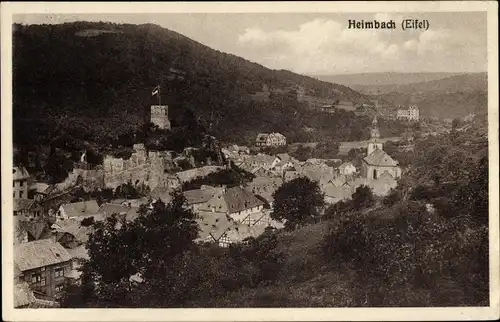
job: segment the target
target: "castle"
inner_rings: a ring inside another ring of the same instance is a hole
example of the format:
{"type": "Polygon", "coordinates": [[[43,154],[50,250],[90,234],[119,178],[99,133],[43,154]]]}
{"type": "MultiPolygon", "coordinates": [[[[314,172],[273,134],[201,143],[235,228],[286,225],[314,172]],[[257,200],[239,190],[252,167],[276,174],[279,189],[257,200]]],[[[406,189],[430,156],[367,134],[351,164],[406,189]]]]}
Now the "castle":
{"type": "Polygon", "coordinates": [[[162,181],[165,171],[172,167],[172,161],[173,157],[170,151],[146,151],[144,144],[134,144],[133,149],[134,151],[129,159],[118,158],[108,155],[103,159],[103,166],[105,186],[109,188],[115,188],[121,184],[131,181],[134,184],[143,184],[148,186],[152,189],[165,183],[162,181]]]}
{"type": "Polygon", "coordinates": [[[168,115],[168,106],[166,105],[152,105],[151,108],[151,115],[150,120],[153,124],[158,126],[161,129],[171,130],[171,124],[168,115]]]}

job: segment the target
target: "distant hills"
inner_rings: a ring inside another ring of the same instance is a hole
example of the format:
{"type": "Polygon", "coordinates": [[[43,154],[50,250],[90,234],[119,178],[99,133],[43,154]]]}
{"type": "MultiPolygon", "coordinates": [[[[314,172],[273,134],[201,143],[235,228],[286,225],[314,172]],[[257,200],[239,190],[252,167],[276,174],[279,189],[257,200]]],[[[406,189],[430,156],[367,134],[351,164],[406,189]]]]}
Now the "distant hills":
{"type": "Polygon", "coordinates": [[[347,86],[374,86],[398,84],[405,84],[423,82],[440,79],[456,75],[459,73],[448,73],[444,72],[430,73],[407,73],[385,72],[381,72],[379,73],[362,73],[350,74],[328,75],[310,75],[313,77],[324,81],[341,84],[347,86]]]}
{"type": "MultiPolygon", "coordinates": [[[[139,25],[85,22],[77,22],[54,25],[13,25],[13,96],[15,131],[14,140],[29,142],[34,135],[22,130],[21,120],[63,116],[78,117],[91,130],[100,127],[112,134],[121,133],[148,119],[150,105],[156,101],[151,96],[151,90],[161,82],[162,103],[168,104],[174,124],[185,123],[187,114],[205,122],[218,137],[235,141],[248,141],[259,131],[279,131],[296,140],[307,139],[307,134],[296,130],[308,127],[326,127],[324,132],[343,139],[358,136],[359,130],[350,134],[348,129],[341,135],[334,130],[338,127],[332,116],[326,121],[323,116],[308,108],[308,102],[297,100],[297,92],[310,100],[330,102],[337,99],[363,102],[367,100],[366,96],[345,86],[322,81],[285,70],[272,70],[239,57],[215,50],[173,31],[150,24],[139,25]],[[265,100],[254,100],[254,95],[264,92],[265,100]]],[[[38,124],[30,124],[29,128],[39,128],[38,124]]],[[[90,139],[96,135],[89,134],[90,139]]]]}
{"type": "Polygon", "coordinates": [[[486,113],[487,106],[488,81],[486,72],[480,73],[457,74],[449,73],[383,73],[342,75],[317,77],[321,79],[335,81],[349,86],[379,100],[385,106],[394,109],[399,105],[415,104],[420,108],[422,116],[430,116],[442,118],[460,118],[472,113],[486,113]]]}
{"type": "Polygon", "coordinates": [[[439,91],[443,92],[479,90],[487,90],[487,73],[442,73],[371,73],[342,75],[322,76],[312,76],[318,79],[348,86],[363,93],[372,94],[381,94],[393,92],[408,93],[414,93],[424,91],[439,91]]]}

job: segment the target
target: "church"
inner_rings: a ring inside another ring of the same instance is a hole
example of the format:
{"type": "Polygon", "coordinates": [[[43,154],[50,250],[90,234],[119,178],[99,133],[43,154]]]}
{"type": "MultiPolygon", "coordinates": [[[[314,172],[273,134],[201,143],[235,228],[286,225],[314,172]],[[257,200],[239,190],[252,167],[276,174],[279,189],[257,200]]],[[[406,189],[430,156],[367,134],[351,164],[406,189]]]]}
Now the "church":
{"type": "Polygon", "coordinates": [[[383,144],[380,138],[380,133],[378,127],[377,117],[375,116],[372,123],[371,134],[371,138],[368,144],[367,155],[362,161],[362,165],[361,172],[362,176],[368,180],[377,180],[386,178],[389,179],[396,179],[401,177],[401,169],[398,164],[398,162],[391,158],[383,149],[383,144]]]}

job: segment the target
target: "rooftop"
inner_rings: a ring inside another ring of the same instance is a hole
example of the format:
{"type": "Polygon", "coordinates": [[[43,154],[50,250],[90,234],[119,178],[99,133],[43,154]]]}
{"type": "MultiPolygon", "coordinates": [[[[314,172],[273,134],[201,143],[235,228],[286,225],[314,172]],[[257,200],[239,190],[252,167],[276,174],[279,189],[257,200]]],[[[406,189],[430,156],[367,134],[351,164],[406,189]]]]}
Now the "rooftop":
{"type": "Polygon", "coordinates": [[[72,258],[71,256],[62,245],[50,239],[39,240],[20,244],[15,246],[14,252],[15,256],[15,262],[21,271],[24,271],[70,261],[72,258]]]}
{"type": "Polygon", "coordinates": [[[61,206],[68,217],[89,216],[97,213],[99,209],[99,207],[96,201],[95,200],[91,200],[89,201],[85,201],[73,203],[69,203],[61,205],[61,206]]]}
{"type": "Polygon", "coordinates": [[[398,164],[395,160],[390,157],[387,153],[382,150],[378,149],[374,151],[369,155],[363,159],[366,163],[370,165],[381,166],[397,166],[398,164]]]}
{"type": "Polygon", "coordinates": [[[228,209],[229,213],[233,213],[259,206],[263,206],[264,202],[260,200],[253,194],[249,191],[238,186],[227,189],[224,195],[224,199],[227,204],[228,209]]]}
{"type": "Polygon", "coordinates": [[[13,167],[13,180],[24,180],[29,178],[30,176],[26,168],[22,167],[13,167]]]}

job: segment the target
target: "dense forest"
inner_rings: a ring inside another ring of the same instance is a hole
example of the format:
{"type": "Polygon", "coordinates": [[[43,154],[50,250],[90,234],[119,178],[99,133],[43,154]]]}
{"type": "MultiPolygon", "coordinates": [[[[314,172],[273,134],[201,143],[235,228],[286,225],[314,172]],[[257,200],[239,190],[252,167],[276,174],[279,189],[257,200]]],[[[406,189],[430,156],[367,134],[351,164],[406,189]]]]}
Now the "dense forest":
{"type": "MultiPolygon", "coordinates": [[[[347,87],[329,83],[283,70],[272,70],[230,54],[219,52],[172,31],[155,25],[135,25],[104,23],[77,22],[55,25],[14,25],[13,44],[13,132],[16,160],[21,159],[32,171],[43,174],[51,156],[69,170],[84,148],[94,151],[98,160],[106,153],[118,153],[131,147],[133,142],[146,139],[141,134],[149,119],[149,106],[158,102],[150,93],[156,85],[161,84],[161,102],[169,105],[169,115],[173,128],[172,133],[165,133],[163,141],[173,142],[174,150],[181,151],[183,147],[199,144],[208,133],[224,143],[252,144],[257,132],[282,132],[290,143],[325,140],[346,141],[368,138],[370,119],[342,110],[330,115],[310,107],[308,102],[297,99],[297,87],[302,88],[308,96],[327,100],[347,99],[358,103],[366,102],[367,98],[347,87]],[[266,87],[271,93],[265,100],[252,99],[252,95],[262,91],[266,87]]],[[[387,124],[387,132],[393,135],[400,132],[400,127],[395,124],[387,124]]]]}
{"type": "Polygon", "coordinates": [[[259,131],[272,131],[276,128],[290,135],[300,131],[301,125],[314,126],[320,116],[316,114],[306,113],[306,104],[301,104],[287,95],[276,95],[268,102],[255,102],[249,96],[262,90],[263,86],[292,93],[298,85],[303,86],[309,95],[364,101],[362,95],[344,86],[327,83],[286,71],[271,70],[233,55],[223,53],[212,49],[174,32],[155,25],[122,25],[106,23],[77,22],[58,25],[14,25],[13,71],[15,142],[31,142],[44,134],[51,125],[56,124],[60,127],[76,127],[75,133],[83,130],[96,140],[106,136],[115,136],[126,132],[149,117],[148,106],[155,101],[151,97],[151,89],[161,83],[162,102],[169,105],[171,117],[175,122],[182,122],[180,115],[190,110],[196,117],[212,127],[215,134],[220,137],[231,135],[235,140],[242,139],[247,131],[252,135],[259,131]],[[305,120],[292,129],[289,122],[282,122],[293,117],[305,120]],[[25,131],[29,127],[33,132],[25,131]]]}
{"type": "Polygon", "coordinates": [[[149,214],[143,209],[143,215],[130,224],[124,223],[117,230],[115,218],[96,226],[88,245],[90,259],[82,265],[84,285],[67,289],[62,303],[63,307],[388,307],[445,306],[487,306],[489,301],[488,262],[488,140],[471,130],[416,140],[414,157],[398,187],[385,197],[375,197],[368,187],[360,186],[351,198],[319,211],[324,203],[317,184],[301,177],[282,185],[274,194],[275,204],[271,216],[276,219],[285,218],[290,224],[279,230],[271,229],[257,238],[224,249],[210,244],[201,245],[194,242],[197,232],[193,213],[185,208],[182,196],[177,196],[167,205],[159,204],[149,214]],[[141,271],[142,278],[139,282],[129,281],[129,276],[141,271]]]}

